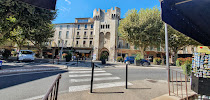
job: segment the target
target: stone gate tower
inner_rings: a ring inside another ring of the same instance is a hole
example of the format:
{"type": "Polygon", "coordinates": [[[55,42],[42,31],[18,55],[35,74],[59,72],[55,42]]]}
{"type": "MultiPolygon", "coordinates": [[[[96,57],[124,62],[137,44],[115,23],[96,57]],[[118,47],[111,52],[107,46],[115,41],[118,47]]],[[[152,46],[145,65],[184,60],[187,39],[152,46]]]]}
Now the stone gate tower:
{"type": "Polygon", "coordinates": [[[115,8],[115,9],[112,8],[107,10],[107,13],[105,10],[97,9],[99,10],[95,9],[93,12],[94,26],[94,50],[93,55],[97,56],[96,57],[96,60],[99,60],[101,55],[103,52],[107,52],[109,55],[108,60],[110,61],[114,61],[115,58],[116,60],[117,46],[117,36],[119,23],[120,17],[121,11],[120,13],[120,8],[116,7],[115,8]]]}

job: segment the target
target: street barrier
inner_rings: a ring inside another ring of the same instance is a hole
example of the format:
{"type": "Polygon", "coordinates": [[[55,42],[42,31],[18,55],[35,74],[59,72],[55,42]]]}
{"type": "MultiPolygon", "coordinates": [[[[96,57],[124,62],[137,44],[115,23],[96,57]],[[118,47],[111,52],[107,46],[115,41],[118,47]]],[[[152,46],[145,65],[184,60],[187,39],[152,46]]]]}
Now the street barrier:
{"type": "Polygon", "coordinates": [[[92,88],[93,88],[93,84],[94,72],[94,63],[91,63],[92,69],[91,81],[90,92],[91,93],[93,93],[92,88]]]}
{"type": "Polygon", "coordinates": [[[188,98],[188,89],[187,84],[188,80],[188,76],[184,74],[181,72],[180,72],[170,69],[171,71],[171,81],[168,80],[169,90],[169,97],[171,94],[171,92],[175,95],[179,97],[180,97],[185,100],[185,99],[188,100],[189,96],[188,98]],[[170,87],[172,87],[171,89],[170,91],[170,87]],[[180,92],[182,93],[179,93],[180,92]]]}
{"type": "Polygon", "coordinates": [[[126,64],[126,88],[127,90],[127,86],[128,76],[128,64],[126,64]]]}
{"type": "Polygon", "coordinates": [[[59,81],[61,78],[61,74],[59,74],[56,78],[52,85],[46,94],[43,98],[42,100],[57,100],[58,93],[59,81]]]}

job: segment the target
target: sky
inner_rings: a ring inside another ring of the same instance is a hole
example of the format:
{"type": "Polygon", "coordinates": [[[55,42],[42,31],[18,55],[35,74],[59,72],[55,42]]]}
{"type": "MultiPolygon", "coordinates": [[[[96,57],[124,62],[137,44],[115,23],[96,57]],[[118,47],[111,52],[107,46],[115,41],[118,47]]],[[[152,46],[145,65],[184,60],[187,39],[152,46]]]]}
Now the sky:
{"type": "Polygon", "coordinates": [[[139,10],[143,8],[152,8],[155,6],[160,7],[160,3],[159,0],[57,0],[56,8],[58,11],[56,19],[53,22],[53,24],[60,23],[73,23],[75,22],[75,18],[82,18],[93,17],[93,10],[96,8],[104,9],[105,11],[108,9],[114,8],[115,7],[119,7],[121,10],[121,18],[125,18],[125,14],[128,10],[135,9],[139,10]]]}

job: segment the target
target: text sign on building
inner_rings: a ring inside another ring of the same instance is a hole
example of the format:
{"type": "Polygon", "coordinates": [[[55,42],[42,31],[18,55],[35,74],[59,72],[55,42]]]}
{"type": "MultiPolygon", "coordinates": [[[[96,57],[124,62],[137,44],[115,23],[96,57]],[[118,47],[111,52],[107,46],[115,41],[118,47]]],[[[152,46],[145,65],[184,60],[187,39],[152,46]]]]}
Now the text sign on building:
{"type": "Polygon", "coordinates": [[[210,49],[206,46],[198,46],[197,48],[197,52],[203,53],[210,54],[210,49]]]}

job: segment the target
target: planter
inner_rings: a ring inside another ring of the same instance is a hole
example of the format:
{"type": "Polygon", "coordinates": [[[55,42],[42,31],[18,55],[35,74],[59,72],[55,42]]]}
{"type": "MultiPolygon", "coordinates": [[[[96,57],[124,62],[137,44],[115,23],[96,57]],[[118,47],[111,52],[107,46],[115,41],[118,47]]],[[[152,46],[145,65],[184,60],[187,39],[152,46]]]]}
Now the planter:
{"type": "Polygon", "coordinates": [[[141,60],[134,60],[134,64],[137,66],[141,66],[140,65],[141,60]]]}
{"type": "Polygon", "coordinates": [[[72,58],[66,58],[66,62],[69,62],[71,59],[72,58]]]}
{"type": "Polygon", "coordinates": [[[210,88],[210,79],[208,78],[196,77],[195,78],[194,73],[192,73],[192,78],[191,89],[195,92],[202,95],[210,95],[210,91],[209,86],[210,88]]]}
{"type": "Polygon", "coordinates": [[[104,59],[100,61],[103,63],[101,64],[106,64],[106,60],[104,59]]]}

